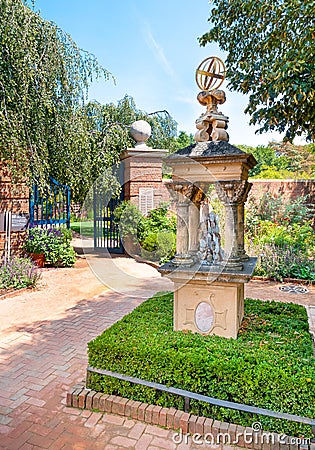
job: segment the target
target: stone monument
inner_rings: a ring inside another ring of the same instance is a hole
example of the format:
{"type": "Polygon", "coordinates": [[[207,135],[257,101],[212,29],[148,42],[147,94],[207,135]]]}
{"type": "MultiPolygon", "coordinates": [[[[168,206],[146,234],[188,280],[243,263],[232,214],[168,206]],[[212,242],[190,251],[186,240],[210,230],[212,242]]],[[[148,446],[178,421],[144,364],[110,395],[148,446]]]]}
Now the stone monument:
{"type": "Polygon", "coordinates": [[[189,330],[203,334],[211,334],[229,338],[236,338],[244,313],[244,283],[248,282],[252,276],[257,259],[248,257],[244,248],[244,205],[252,184],[248,182],[248,171],[256,165],[255,158],[230,144],[227,132],[228,119],[217,107],[225,102],[225,93],[218,89],[224,80],[225,76],[224,64],[219,58],[211,57],[201,63],[196,72],[197,85],[203,90],[197,96],[198,102],[207,107],[206,111],[196,121],[195,143],[172,154],[164,159],[172,169],[172,180],[167,185],[176,204],[177,216],[177,244],[175,258],[161,267],[159,271],[173,281],[175,286],[174,307],[174,330],[189,330]],[[222,249],[218,216],[203,206],[210,184],[214,185],[217,194],[225,208],[225,220],[224,249],[222,249]]]}

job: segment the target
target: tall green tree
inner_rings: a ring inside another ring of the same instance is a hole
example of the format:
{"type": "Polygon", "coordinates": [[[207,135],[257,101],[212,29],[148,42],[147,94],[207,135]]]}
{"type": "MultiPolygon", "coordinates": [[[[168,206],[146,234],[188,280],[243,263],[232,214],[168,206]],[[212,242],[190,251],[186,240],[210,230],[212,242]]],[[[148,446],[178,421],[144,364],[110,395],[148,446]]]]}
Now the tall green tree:
{"type": "Polygon", "coordinates": [[[95,102],[87,103],[88,89],[92,80],[100,76],[107,79],[111,76],[108,71],[99,65],[95,56],[80,49],[68,34],[63,31],[55,24],[44,20],[22,0],[0,0],[0,164],[7,164],[17,178],[22,175],[31,182],[35,181],[43,188],[50,175],[59,181],[71,186],[73,199],[82,203],[92,183],[109,167],[118,162],[120,150],[134,145],[128,133],[128,128],[136,119],[145,119],[152,125],[152,136],[149,143],[152,147],[168,148],[173,145],[176,134],[176,122],[165,112],[149,114],[137,109],[133,99],[127,96],[116,104],[101,105],[95,102]]]}
{"type": "MultiPolygon", "coordinates": [[[[148,113],[137,108],[133,98],[127,95],[116,104],[111,103],[103,105],[97,102],[90,102],[83,106],[80,111],[81,117],[80,121],[81,127],[79,131],[81,137],[76,140],[72,145],[71,155],[66,164],[58,164],[58,153],[50,161],[52,173],[55,178],[71,185],[74,200],[82,203],[93,182],[100,178],[106,183],[109,172],[105,170],[118,164],[121,151],[128,147],[134,147],[135,143],[129,134],[130,125],[137,120],[143,119],[150,123],[152,130],[152,134],[147,144],[153,148],[172,148],[176,136],[177,124],[167,112],[148,113]]],[[[108,178],[108,185],[114,181],[108,178]]]]}
{"type": "Polygon", "coordinates": [[[111,75],[99,65],[95,56],[80,49],[69,35],[52,23],[44,20],[22,0],[0,0],[0,158],[0,162],[9,166],[16,175],[22,174],[30,179],[35,178],[42,186],[52,170],[52,165],[57,168],[62,166],[65,173],[70,172],[75,149],[86,146],[88,138],[85,132],[86,121],[81,109],[86,99],[89,85],[94,78],[101,76],[107,78],[111,75]]]}
{"type": "Polygon", "coordinates": [[[217,42],[222,50],[227,52],[227,74],[230,89],[249,95],[249,102],[245,112],[251,115],[250,123],[260,125],[258,132],[273,130],[286,133],[286,138],[291,141],[295,136],[306,133],[308,140],[315,141],[315,49],[314,45],[315,31],[315,1],[295,0],[210,0],[213,6],[209,20],[212,28],[199,39],[201,45],[205,45],[209,42],[217,42]]]}

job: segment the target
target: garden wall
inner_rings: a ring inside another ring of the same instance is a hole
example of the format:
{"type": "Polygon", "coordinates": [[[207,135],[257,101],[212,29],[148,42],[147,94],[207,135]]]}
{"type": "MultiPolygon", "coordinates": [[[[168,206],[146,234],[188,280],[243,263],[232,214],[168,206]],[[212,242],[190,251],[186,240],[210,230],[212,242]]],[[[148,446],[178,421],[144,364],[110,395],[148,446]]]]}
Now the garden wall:
{"type": "Polygon", "coordinates": [[[253,185],[249,195],[249,199],[253,195],[256,199],[261,197],[265,193],[269,193],[275,196],[281,196],[284,200],[291,199],[295,199],[301,196],[308,196],[307,202],[311,208],[313,213],[313,226],[315,226],[315,180],[260,180],[256,179],[250,181],[253,185]]]}
{"type": "MultiPolygon", "coordinates": [[[[23,220],[29,217],[29,189],[26,183],[13,184],[11,176],[7,169],[0,167],[0,213],[3,213],[7,211],[11,211],[13,216],[13,226],[19,222],[19,217],[23,220]]],[[[12,231],[11,236],[11,248],[13,253],[19,251],[21,248],[25,232],[26,231],[12,231]]],[[[0,256],[2,256],[4,251],[5,237],[5,232],[0,232],[0,256]]]]}
{"type": "MultiPolygon", "coordinates": [[[[257,199],[267,192],[275,196],[280,196],[286,199],[295,199],[300,196],[308,196],[308,202],[312,209],[315,216],[315,180],[279,180],[253,179],[249,180],[253,185],[249,194],[249,198],[253,196],[257,199]]],[[[168,180],[165,180],[160,190],[160,193],[162,200],[167,202],[171,200],[170,195],[165,185],[168,180]]]]}

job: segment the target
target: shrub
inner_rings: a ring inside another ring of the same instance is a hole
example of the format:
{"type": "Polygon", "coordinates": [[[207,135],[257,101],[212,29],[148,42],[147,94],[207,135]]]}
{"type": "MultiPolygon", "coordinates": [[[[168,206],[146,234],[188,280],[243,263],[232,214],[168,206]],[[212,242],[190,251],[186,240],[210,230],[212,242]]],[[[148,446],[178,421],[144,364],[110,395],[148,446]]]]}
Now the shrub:
{"type": "Polygon", "coordinates": [[[255,270],[255,275],[259,275],[278,280],[291,277],[296,278],[314,280],[315,275],[314,262],[315,243],[314,236],[314,231],[310,222],[310,209],[306,202],[307,197],[300,197],[292,201],[285,201],[280,197],[274,197],[267,193],[257,202],[253,197],[249,203],[246,215],[246,244],[249,254],[254,255],[261,255],[255,270]]]}
{"type": "Polygon", "coordinates": [[[168,203],[161,203],[159,207],[154,209],[149,212],[147,216],[143,218],[143,229],[142,234],[140,237],[142,242],[147,235],[153,232],[166,231],[170,231],[175,234],[176,232],[176,219],[175,215],[168,211],[168,203]]]}
{"type": "Polygon", "coordinates": [[[138,242],[141,233],[143,229],[143,217],[140,211],[137,206],[129,201],[124,201],[114,209],[114,216],[115,222],[119,224],[120,233],[122,238],[130,236],[134,242],[134,243],[138,242]]]}
{"type": "Polygon", "coordinates": [[[257,246],[251,249],[252,254],[260,255],[255,270],[255,275],[271,278],[282,282],[284,278],[295,278],[315,281],[315,260],[310,258],[301,252],[298,252],[294,247],[286,246],[282,246],[280,247],[274,244],[265,244],[263,247],[257,246]]]}
{"type": "MultiPolygon", "coordinates": [[[[173,331],[173,301],[172,294],[152,297],[88,344],[89,365],[101,369],[105,369],[222,399],[314,418],[315,410],[315,364],[312,341],[309,332],[307,314],[304,307],[288,303],[264,302],[257,300],[245,300],[245,316],[237,340],[223,338],[215,336],[204,336],[189,332],[173,331]]],[[[193,414],[216,418],[220,420],[249,426],[258,419],[262,424],[264,430],[274,431],[297,435],[310,435],[310,427],[262,416],[253,415],[216,407],[195,401],[191,401],[191,410],[193,414]]],[[[91,373],[89,388],[109,394],[119,395],[143,402],[169,407],[174,406],[183,410],[183,399],[145,387],[139,386],[91,373]]]]}
{"type": "Polygon", "coordinates": [[[31,259],[27,257],[20,258],[18,257],[12,257],[6,262],[2,261],[0,268],[0,289],[17,289],[27,287],[35,287],[41,275],[38,269],[31,259]]]}
{"type": "Polygon", "coordinates": [[[257,201],[254,197],[251,196],[246,206],[246,230],[248,234],[255,235],[259,231],[257,227],[262,221],[269,221],[284,225],[303,224],[309,223],[311,216],[311,211],[309,206],[307,203],[307,196],[302,196],[292,200],[284,200],[281,196],[275,197],[268,192],[263,194],[261,198],[257,201]]]}
{"type": "Polygon", "coordinates": [[[129,201],[124,201],[115,209],[114,213],[115,221],[119,224],[121,236],[124,240],[127,236],[131,237],[134,244],[138,244],[136,250],[141,251],[141,255],[148,260],[164,262],[171,258],[175,252],[176,220],[175,215],[168,211],[168,204],[164,203],[157,208],[150,211],[145,218],[137,207],[129,201]]]}
{"type": "Polygon", "coordinates": [[[148,260],[157,261],[163,263],[169,260],[174,256],[175,252],[175,234],[171,231],[161,231],[148,234],[142,243],[141,253],[144,258],[148,260]]]}
{"type": "Polygon", "coordinates": [[[70,243],[72,238],[71,230],[63,228],[55,229],[54,228],[44,229],[35,227],[28,230],[28,235],[24,244],[24,250],[29,254],[35,254],[44,253],[46,262],[55,266],[72,267],[76,260],[76,255],[74,250],[70,243]]]}

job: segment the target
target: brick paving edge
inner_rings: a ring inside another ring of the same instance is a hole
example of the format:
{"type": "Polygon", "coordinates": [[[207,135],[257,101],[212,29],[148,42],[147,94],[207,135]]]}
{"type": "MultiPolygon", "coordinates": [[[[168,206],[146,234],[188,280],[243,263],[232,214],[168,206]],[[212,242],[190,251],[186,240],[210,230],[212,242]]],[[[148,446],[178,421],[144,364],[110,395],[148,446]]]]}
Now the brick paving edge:
{"type": "MultiPolygon", "coordinates": [[[[83,382],[72,387],[66,395],[66,405],[69,407],[74,407],[82,409],[95,410],[102,413],[109,413],[141,421],[149,424],[158,426],[177,431],[181,430],[183,434],[188,433],[193,434],[198,433],[199,435],[204,436],[210,433],[216,438],[219,433],[223,434],[228,433],[234,441],[237,434],[242,434],[249,433],[252,429],[233,424],[222,422],[209,418],[197,416],[174,408],[168,408],[149,404],[99,392],[86,388],[83,382]]],[[[315,450],[314,444],[286,444],[267,442],[260,446],[254,443],[247,444],[243,441],[238,444],[243,448],[270,450],[315,450]]],[[[260,434],[265,433],[260,430],[260,434]]]]}
{"type": "Polygon", "coordinates": [[[25,287],[23,288],[10,290],[7,292],[1,295],[0,296],[0,301],[3,300],[17,296],[25,292],[33,292],[37,289],[35,288],[29,287],[25,287]]]}

